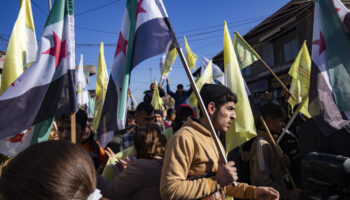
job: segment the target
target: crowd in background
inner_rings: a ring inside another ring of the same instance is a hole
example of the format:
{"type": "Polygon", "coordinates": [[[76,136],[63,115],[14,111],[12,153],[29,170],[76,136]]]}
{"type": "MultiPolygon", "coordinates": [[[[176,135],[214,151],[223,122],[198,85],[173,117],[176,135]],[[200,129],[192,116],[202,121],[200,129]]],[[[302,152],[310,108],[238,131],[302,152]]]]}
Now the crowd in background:
{"type": "MultiPolygon", "coordinates": [[[[186,102],[193,89],[185,90],[183,85],[179,84],[175,93],[170,90],[169,78],[167,80],[166,93],[159,84],[159,93],[161,97],[171,99],[163,110],[154,110],[151,101],[156,85],[151,83],[150,90],[145,91],[143,102],[139,103],[136,108],[128,111],[127,116],[126,129],[115,131],[113,140],[104,148],[98,143],[96,134],[93,130],[92,121],[83,107],[76,114],[76,131],[77,145],[70,143],[71,131],[70,116],[63,116],[54,121],[49,141],[31,146],[16,156],[2,163],[0,185],[1,199],[39,199],[124,199],[180,199],[186,195],[202,199],[201,195],[205,194],[209,196],[221,189],[220,184],[224,185],[225,179],[218,176],[220,172],[229,173],[238,184],[236,188],[226,182],[226,195],[244,199],[299,199],[301,191],[301,158],[311,151],[339,154],[345,156],[350,156],[347,150],[330,142],[323,150],[318,143],[312,143],[306,139],[318,134],[317,130],[309,134],[311,125],[305,125],[305,118],[300,115],[279,143],[284,153],[282,157],[278,155],[267,135],[266,131],[260,121],[256,120],[257,137],[252,139],[229,152],[227,157],[230,162],[226,166],[226,171],[220,168],[221,164],[215,163],[216,157],[206,146],[200,151],[193,140],[204,141],[205,145],[209,145],[207,138],[198,138],[194,136],[189,140],[186,135],[190,135],[191,131],[206,133],[199,126],[206,127],[201,113],[200,117],[186,102]],[[212,190],[210,181],[193,183],[193,181],[204,177],[213,177],[216,181],[212,190]],[[298,189],[293,188],[291,181],[286,178],[284,168],[289,170],[298,189]],[[198,157],[208,157],[201,160],[194,155],[203,153],[198,157]],[[195,152],[189,151],[191,145],[195,147],[195,152]],[[106,175],[108,171],[113,171],[113,176],[106,175]],[[206,174],[195,174],[196,169],[206,174]],[[210,170],[218,173],[209,175],[210,170]],[[186,177],[182,180],[182,170],[186,177]],[[186,183],[187,188],[179,187],[186,183]]],[[[261,113],[275,140],[279,137],[288,119],[288,111],[275,100],[259,104],[261,113]]],[[[224,94],[228,93],[223,87],[204,93],[200,92],[210,113],[210,106],[213,101],[216,106],[225,105],[229,102],[237,102],[236,96],[227,96],[220,102],[224,94]]],[[[216,112],[223,112],[214,109],[212,121],[215,126],[219,127],[223,120],[216,112]]],[[[221,144],[225,144],[225,129],[217,129],[220,133],[221,144]]],[[[341,131],[338,135],[331,137],[345,137],[341,131]]],[[[237,117],[232,115],[231,120],[237,117]]]]}

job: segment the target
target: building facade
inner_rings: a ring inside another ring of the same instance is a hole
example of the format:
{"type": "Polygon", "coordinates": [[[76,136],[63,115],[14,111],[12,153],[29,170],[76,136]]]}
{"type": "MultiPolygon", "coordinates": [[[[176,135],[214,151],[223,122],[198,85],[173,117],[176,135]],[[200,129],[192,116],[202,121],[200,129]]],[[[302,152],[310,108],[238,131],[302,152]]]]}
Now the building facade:
{"type": "MultiPolygon", "coordinates": [[[[292,0],[273,14],[249,31],[243,36],[245,39],[254,49],[268,65],[287,87],[289,88],[291,81],[291,79],[288,72],[304,41],[306,41],[307,46],[311,55],[313,27],[314,1],[312,0],[292,0]]],[[[285,93],[282,89],[281,85],[277,82],[271,74],[261,62],[258,61],[241,71],[247,83],[249,88],[259,102],[260,101],[275,99],[280,100],[282,99],[285,93]]],[[[213,62],[223,67],[223,54],[221,52],[213,58],[213,62]]],[[[346,7],[350,8],[350,0],[342,0],[346,7]]]]}

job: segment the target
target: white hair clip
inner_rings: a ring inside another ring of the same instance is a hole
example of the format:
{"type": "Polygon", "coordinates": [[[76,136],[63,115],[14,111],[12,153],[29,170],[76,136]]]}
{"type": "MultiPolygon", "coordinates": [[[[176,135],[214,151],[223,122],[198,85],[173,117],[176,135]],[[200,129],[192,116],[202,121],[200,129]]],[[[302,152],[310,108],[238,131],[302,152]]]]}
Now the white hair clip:
{"type": "Polygon", "coordinates": [[[100,190],[96,188],[93,193],[90,194],[87,198],[87,200],[98,200],[103,197],[100,190]]]}

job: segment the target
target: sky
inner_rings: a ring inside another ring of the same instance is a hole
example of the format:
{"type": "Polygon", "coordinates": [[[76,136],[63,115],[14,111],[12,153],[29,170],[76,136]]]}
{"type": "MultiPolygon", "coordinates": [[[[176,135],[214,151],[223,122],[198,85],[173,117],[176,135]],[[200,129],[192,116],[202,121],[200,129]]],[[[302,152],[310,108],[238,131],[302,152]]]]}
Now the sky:
{"type": "MultiPolygon", "coordinates": [[[[223,28],[224,20],[227,21],[229,30],[231,34],[236,31],[243,35],[284,5],[290,0],[179,0],[163,0],[164,5],[179,42],[183,47],[183,36],[186,36],[188,42],[193,52],[198,54],[197,67],[201,66],[203,56],[210,59],[223,49],[223,28]]],[[[126,3],[126,0],[74,0],[75,24],[76,60],[76,65],[79,64],[80,55],[83,54],[84,58],[84,65],[97,65],[100,41],[105,44],[104,50],[107,67],[110,73],[112,64],[126,3]]],[[[143,92],[149,89],[150,83],[155,80],[159,81],[160,77],[160,55],[144,61],[134,68],[131,73],[130,90],[136,101],[141,102],[143,98],[143,92]]],[[[6,51],[7,45],[6,39],[9,39],[19,11],[19,6],[20,0],[0,0],[0,36],[6,40],[0,38],[0,50],[6,51]]],[[[32,9],[37,39],[40,40],[43,28],[49,12],[49,0],[31,0],[32,4],[32,9]]],[[[177,84],[183,84],[185,89],[189,88],[189,82],[179,58],[177,58],[169,75],[171,89],[175,92],[177,84]]],[[[96,86],[96,78],[92,75],[88,88],[93,90],[96,86]]]]}

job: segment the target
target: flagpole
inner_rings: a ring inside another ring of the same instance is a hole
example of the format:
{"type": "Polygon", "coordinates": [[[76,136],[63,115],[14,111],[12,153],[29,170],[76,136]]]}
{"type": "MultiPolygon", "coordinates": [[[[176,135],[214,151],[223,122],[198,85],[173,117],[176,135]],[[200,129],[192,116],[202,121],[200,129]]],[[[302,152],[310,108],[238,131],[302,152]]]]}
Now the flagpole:
{"type": "Polygon", "coordinates": [[[272,70],[259,55],[249,44],[250,43],[246,42],[244,38],[240,36],[241,35],[236,32],[235,31],[235,35],[241,39],[241,41],[243,41],[248,48],[257,56],[259,60],[267,69],[272,75],[279,83],[286,92],[295,100],[295,98],[291,92],[289,90],[278,77],[272,70]]]}
{"type": "Polygon", "coordinates": [[[308,98],[304,98],[302,102],[300,104],[297,109],[294,113],[291,118],[288,122],[283,131],[280,135],[277,140],[277,143],[279,143],[286,133],[293,122],[300,111],[302,107],[308,98]]]}
{"type": "MultiPolygon", "coordinates": [[[[220,142],[213,125],[210,119],[206,108],[201,97],[198,89],[196,85],[193,77],[189,67],[181,49],[179,45],[174,31],[172,27],[168,18],[164,19],[170,31],[172,38],[185,70],[188,78],[193,89],[193,91],[197,98],[200,107],[203,112],[204,116],[207,121],[209,125],[210,131],[213,139],[219,152],[219,155],[222,161],[225,165],[227,163],[227,159],[225,153],[225,152],[220,142]]],[[[236,185],[236,181],[231,184],[236,185]]],[[[165,8],[163,7],[163,8],[165,12],[165,8]]]]}
{"type": "Polygon", "coordinates": [[[52,4],[51,0],[48,0],[49,4],[49,8],[51,12],[52,4]]]}
{"type": "MultiPolygon", "coordinates": [[[[279,145],[277,144],[273,138],[271,133],[263,117],[261,115],[260,118],[259,116],[260,120],[261,121],[271,142],[273,146],[277,152],[280,158],[281,157],[283,156],[283,152],[279,145]]],[[[293,188],[296,189],[297,187],[291,174],[288,168],[287,167],[283,167],[283,168],[287,174],[288,177],[290,182],[291,182],[293,188]]]]}
{"type": "MultiPolygon", "coordinates": [[[[71,116],[71,142],[75,144],[76,142],[76,113],[73,113],[71,116]]],[[[49,0],[49,9],[51,12],[52,7],[51,0],[49,0]]]]}

